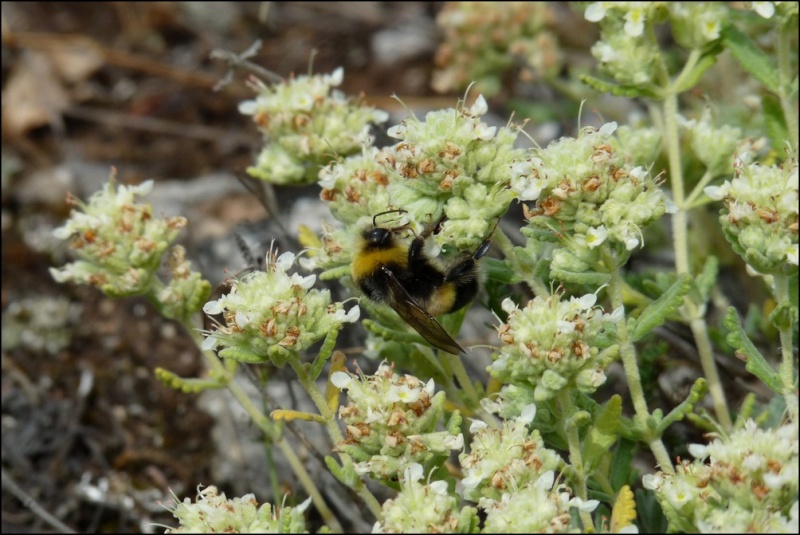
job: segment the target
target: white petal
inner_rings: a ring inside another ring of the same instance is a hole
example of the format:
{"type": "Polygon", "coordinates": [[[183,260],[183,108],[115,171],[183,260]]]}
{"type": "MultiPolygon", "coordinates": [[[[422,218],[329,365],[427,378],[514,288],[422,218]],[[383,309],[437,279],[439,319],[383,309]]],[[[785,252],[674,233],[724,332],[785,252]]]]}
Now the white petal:
{"type": "Polygon", "coordinates": [[[612,135],[616,131],[618,124],[614,121],[605,124],[600,128],[599,133],[601,137],[606,138],[612,135]]]}
{"type": "Polygon", "coordinates": [[[387,131],[387,136],[397,139],[403,139],[406,134],[406,128],[404,124],[400,124],[390,127],[387,131]]]}
{"type": "Polygon", "coordinates": [[[359,319],[360,315],[360,308],[356,305],[350,309],[347,313],[345,317],[344,322],[353,323],[359,319]]]}
{"type": "Polygon", "coordinates": [[[218,345],[219,340],[214,335],[210,335],[205,338],[201,344],[201,348],[203,351],[210,350],[215,350],[218,345]]]}
{"type": "Polygon", "coordinates": [[[521,414],[518,418],[518,420],[525,424],[529,424],[534,420],[536,413],[536,404],[529,404],[522,410],[521,414]]]}
{"type": "Polygon", "coordinates": [[[411,463],[405,470],[405,480],[407,484],[410,481],[417,481],[421,479],[423,475],[423,467],[418,463],[411,463]]]}
{"type": "Polygon", "coordinates": [[[488,106],[486,100],[482,94],[478,96],[478,97],[469,110],[470,114],[477,116],[485,114],[488,110],[488,106]]]}
{"type": "Polygon", "coordinates": [[[518,308],[516,304],[510,298],[506,298],[502,301],[501,306],[502,310],[509,314],[510,314],[518,308]]]}
{"type": "Polygon", "coordinates": [[[606,10],[602,2],[594,2],[587,7],[585,11],[584,16],[587,21],[593,22],[597,22],[601,20],[605,17],[606,10]]]}
{"type": "Polygon", "coordinates": [[[249,115],[254,115],[257,110],[257,102],[254,100],[246,100],[239,103],[238,107],[238,111],[242,114],[249,115]]]}
{"type": "Polygon", "coordinates": [[[210,301],[205,304],[202,309],[206,314],[213,315],[219,314],[224,311],[224,307],[220,304],[220,300],[213,300],[215,301],[210,301]]]}
{"type": "Polygon", "coordinates": [[[338,371],[331,374],[330,380],[333,385],[340,389],[347,389],[352,381],[352,377],[347,372],[338,371]]]}
{"type": "Polygon", "coordinates": [[[343,82],[344,71],[343,67],[339,67],[331,73],[329,80],[331,86],[338,86],[343,82]]]}
{"type": "Polygon", "coordinates": [[[723,186],[709,186],[704,188],[704,191],[707,196],[713,200],[722,200],[727,192],[727,188],[723,186]]]}
{"type": "Polygon", "coordinates": [[[539,477],[535,483],[536,488],[543,490],[550,490],[552,487],[555,480],[555,475],[553,470],[548,470],[543,474],[539,477]]]}
{"type": "Polygon", "coordinates": [[[475,433],[479,431],[488,427],[487,423],[480,420],[472,420],[472,422],[469,429],[471,433],[475,433]]]}
{"type": "Polygon", "coordinates": [[[599,500],[587,500],[585,501],[580,498],[577,497],[570,499],[569,504],[572,506],[577,508],[583,512],[591,512],[595,510],[599,504],[599,500]]]}
{"type": "Polygon", "coordinates": [[[691,455],[697,459],[701,459],[705,458],[708,454],[708,450],[707,445],[699,444],[688,444],[688,450],[691,455]]]}
{"type": "Polygon", "coordinates": [[[277,268],[284,272],[291,267],[294,262],[295,256],[293,252],[287,251],[279,256],[275,263],[277,268]]]}
{"type": "Polygon", "coordinates": [[[655,474],[647,474],[642,477],[642,484],[645,489],[652,490],[658,490],[662,485],[664,481],[660,473],[655,474]]]}
{"type": "Polygon", "coordinates": [[[430,487],[433,492],[439,495],[446,495],[448,486],[447,482],[439,480],[434,482],[430,483],[430,487]]]}

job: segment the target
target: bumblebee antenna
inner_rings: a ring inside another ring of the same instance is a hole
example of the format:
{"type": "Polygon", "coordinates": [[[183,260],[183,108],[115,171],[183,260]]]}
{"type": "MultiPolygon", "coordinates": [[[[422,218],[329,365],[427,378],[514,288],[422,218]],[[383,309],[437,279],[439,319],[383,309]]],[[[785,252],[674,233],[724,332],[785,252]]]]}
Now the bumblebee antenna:
{"type": "Polygon", "coordinates": [[[407,213],[407,211],[403,209],[394,209],[386,211],[376,214],[373,218],[373,227],[377,227],[377,225],[376,221],[377,217],[387,214],[394,213],[407,213]]]}

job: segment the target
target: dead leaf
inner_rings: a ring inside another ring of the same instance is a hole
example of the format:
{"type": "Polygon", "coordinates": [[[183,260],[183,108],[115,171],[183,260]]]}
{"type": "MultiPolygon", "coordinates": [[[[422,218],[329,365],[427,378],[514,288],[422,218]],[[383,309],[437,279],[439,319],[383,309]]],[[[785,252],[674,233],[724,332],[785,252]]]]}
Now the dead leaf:
{"type": "Polygon", "coordinates": [[[2,106],[2,129],[4,138],[13,139],[25,134],[28,130],[49,124],[61,126],[61,114],[70,104],[68,93],[50,59],[46,54],[35,51],[25,51],[17,62],[3,91],[2,106]]]}

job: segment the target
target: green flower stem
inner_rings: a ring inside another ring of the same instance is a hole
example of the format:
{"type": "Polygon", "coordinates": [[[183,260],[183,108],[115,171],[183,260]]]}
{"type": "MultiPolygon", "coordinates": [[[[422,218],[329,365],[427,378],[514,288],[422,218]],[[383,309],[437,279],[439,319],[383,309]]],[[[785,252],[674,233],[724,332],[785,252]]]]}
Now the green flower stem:
{"type": "Polygon", "coordinates": [[[659,436],[650,440],[648,445],[656,460],[659,469],[661,469],[664,473],[672,475],[676,472],[670,459],[669,454],[663,442],[659,436]]]}
{"type": "Polygon", "coordinates": [[[335,421],[335,412],[328,404],[323,393],[311,377],[307,366],[295,359],[291,359],[290,364],[295,372],[301,385],[308,394],[323,418],[327,422],[329,434],[336,443],[345,439],[335,421]]]}
{"type": "Polygon", "coordinates": [[[460,383],[463,394],[460,396],[465,403],[466,406],[472,409],[476,408],[478,405],[479,396],[464,366],[460,356],[447,353],[443,353],[444,360],[448,362],[449,368],[460,383]]]}
{"type": "MultiPolygon", "coordinates": [[[[273,495],[277,497],[282,495],[278,473],[277,465],[275,457],[274,450],[268,441],[264,441],[264,453],[267,463],[270,485],[272,489],[273,495]]],[[[263,411],[266,415],[266,410],[263,411]]]]}
{"type": "Polygon", "coordinates": [[[696,206],[695,202],[700,195],[702,194],[705,187],[712,179],[713,181],[714,175],[707,168],[706,171],[700,180],[686,199],[684,204],[687,211],[691,209],[696,206]]]}
{"type": "Polygon", "coordinates": [[[492,242],[502,253],[504,258],[510,258],[513,254],[513,248],[514,246],[510,239],[502,230],[498,223],[498,225],[494,232],[490,238],[492,242]]]}
{"type": "MultiPolygon", "coordinates": [[[[710,393],[716,416],[723,429],[731,430],[733,425],[728,408],[726,398],[716,364],[714,360],[713,349],[704,317],[696,317],[690,320],[690,326],[696,343],[701,365],[710,393]]],[[[699,311],[697,307],[692,307],[699,311]]]]}
{"type": "Polygon", "coordinates": [[[684,184],[680,148],[680,141],[677,122],[678,112],[678,95],[670,93],[665,98],[663,104],[663,111],[664,141],[666,146],[670,172],[670,183],[674,201],[678,208],[677,212],[672,215],[674,247],[676,262],[676,269],[678,274],[689,273],[688,250],[688,222],[685,201],[684,184]]]}
{"type": "Polygon", "coordinates": [[[479,400],[480,398],[463,364],[461,356],[444,353],[444,359],[449,365],[448,367],[453,373],[461,385],[462,399],[465,403],[466,407],[478,414],[484,422],[494,429],[500,429],[502,426],[499,420],[481,408],[479,400]]]}
{"type": "MultiPolygon", "coordinates": [[[[326,422],[326,428],[333,442],[338,443],[343,441],[344,437],[335,419],[335,410],[330,407],[326,401],[324,394],[310,376],[306,365],[300,363],[298,359],[291,359],[290,364],[295,372],[301,385],[308,394],[326,422]]],[[[354,489],[373,513],[376,519],[382,519],[382,508],[379,502],[363,482],[359,479],[354,489]]],[[[344,464],[352,464],[352,460],[349,455],[339,452],[338,454],[344,464]]]]}
{"type": "MultiPolygon", "coordinates": [[[[794,391],[793,347],[793,324],[783,328],[779,328],[779,333],[782,358],[779,371],[784,390],[784,394],[788,394],[794,391]]],[[[773,274],[774,286],[774,293],[778,306],[789,304],[789,280],[787,276],[782,274],[773,274]]]]}
{"type": "MultiPolygon", "coordinates": [[[[249,396],[234,379],[231,374],[213,351],[201,351],[211,372],[221,379],[223,378],[227,388],[245,410],[252,420],[281,451],[295,474],[304,490],[308,493],[326,525],[334,532],[343,532],[343,528],[336,517],[328,506],[313,480],[291,445],[278,433],[270,420],[253,403],[249,396]]],[[[202,337],[187,321],[184,325],[191,334],[199,348],[202,342],[202,337]]]]}
{"type": "MultiPolygon", "coordinates": [[[[685,197],[677,120],[678,114],[678,95],[670,91],[665,97],[663,105],[663,115],[664,139],[667,149],[670,172],[670,179],[674,202],[678,208],[677,213],[673,214],[672,224],[677,274],[690,273],[689,264],[688,233],[688,201],[685,197]]],[[[690,321],[704,374],[707,380],[718,420],[724,429],[730,429],[732,424],[727,403],[713,356],[713,350],[708,333],[703,311],[688,296],[684,300],[684,315],[690,321]]]]}
{"type": "Polygon", "coordinates": [[[790,44],[791,37],[795,34],[796,30],[786,19],[780,23],[778,32],[777,47],[778,66],[780,86],[780,93],[779,97],[793,148],[798,149],[798,117],[791,96],[791,88],[793,75],[791,65],[792,50],[790,44]]]}
{"type": "MultiPolygon", "coordinates": [[[[694,70],[702,56],[701,50],[695,48],[691,50],[684,66],[681,72],[671,85],[671,87],[681,87],[684,85],[686,77],[694,75],[694,70]]],[[[670,93],[674,93],[674,91],[670,91],[670,93]]]]}
{"type": "MultiPolygon", "coordinates": [[[[635,412],[634,420],[638,428],[645,436],[649,446],[662,470],[668,473],[674,473],[674,468],[664,444],[658,436],[653,437],[648,422],[650,418],[640,378],[635,347],[629,337],[627,325],[624,320],[617,323],[617,336],[620,347],[620,354],[635,412]]],[[[609,292],[613,309],[623,306],[622,291],[624,284],[621,272],[617,269],[611,272],[611,280],[609,284],[609,292]]]]}
{"type": "MultiPolygon", "coordinates": [[[[577,411],[577,409],[572,401],[570,389],[561,389],[558,394],[557,400],[564,418],[564,429],[567,438],[569,451],[569,459],[573,475],[572,480],[576,496],[583,500],[587,500],[586,476],[582,458],[581,443],[578,431],[574,417],[577,411]]],[[[584,527],[584,531],[588,532],[592,530],[593,524],[590,513],[581,510],[579,514],[584,527]]]]}
{"type": "MultiPolygon", "coordinates": [[[[549,292],[546,284],[525,267],[516,262],[512,262],[514,271],[520,274],[524,274],[524,280],[533,291],[535,296],[544,297],[548,296],[549,292]]],[[[514,245],[508,236],[502,230],[498,224],[498,226],[491,238],[493,243],[499,248],[502,253],[504,258],[509,259],[517,258],[514,252],[514,245]]]]}

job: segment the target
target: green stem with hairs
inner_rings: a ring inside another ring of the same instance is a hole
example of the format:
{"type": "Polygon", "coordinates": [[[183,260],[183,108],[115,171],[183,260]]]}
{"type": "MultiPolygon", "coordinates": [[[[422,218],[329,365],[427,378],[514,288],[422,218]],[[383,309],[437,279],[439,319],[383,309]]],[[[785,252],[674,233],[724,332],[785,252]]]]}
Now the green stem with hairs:
{"type": "MultiPolygon", "coordinates": [[[[563,389],[558,392],[557,400],[563,416],[564,430],[567,438],[573,486],[576,496],[585,501],[588,497],[586,482],[587,476],[583,462],[580,438],[575,417],[578,411],[572,400],[570,390],[563,389]]],[[[581,510],[579,513],[585,533],[593,531],[594,526],[589,512],[581,510]]]]}
{"type": "MultiPolygon", "coordinates": [[[[789,394],[795,390],[794,379],[793,356],[793,332],[795,326],[791,320],[788,325],[784,327],[779,327],[779,335],[781,346],[781,363],[779,368],[779,372],[784,391],[784,395],[789,394]]],[[[789,306],[789,279],[786,275],[780,274],[773,275],[774,287],[774,293],[778,306],[789,306]]]]}
{"type": "Polygon", "coordinates": [[[458,355],[452,355],[448,353],[444,353],[444,360],[449,364],[448,368],[450,369],[461,385],[461,391],[463,395],[459,396],[465,401],[464,405],[480,416],[482,420],[493,428],[498,429],[502,427],[498,419],[491,414],[486,412],[480,405],[480,400],[477,392],[462,361],[462,356],[458,355]]]}
{"type": "MultiPolygon", "coordinates": [[[[688,238],[688,200],[685,196],[679,134],[677,121],[678,113],[678,95],[673,91],[668,91],[664,99],[661,117],[663,121],[664,141],[666,146],[670,171],[670,182],[674,201],[677,206],[677,211],[672,217],[672,225],[676,268],[677,274],[690,273],[688,238]]],[[[697,348],[702,369],[706,378],[717,418],[724,429],[731,429],[732,423],[725,394],[713,355],[713,350],[704,315],[706,306],[698,306],[688,294],[684,301],[683,313],[690,324],[697,348]]],[[[689,197],[694,198],[695,192],[689,197]]]]}
{"type": "Polygon", "coordinates": [[[792,80],[793,76],[791,65],[792,49],[790,45],[791,37],[796,34],[796,29],[786,21],[782,21],[779,26],[776,48],[778,60],[779,86],[779,98],[793,148],[798,149],[798,115],[791,98],[792,90],[792,80]]]}
{"type": "MultiPolygon", "coordinates": [[[[329,435],[335,444],[343,441],[344,437],[335,419],[335,410],[330,407],[326,401],[324,394],[310,376],[308,372],[308,366],[302,363],[297,359],[291,359],[290,364],[295,372],[301,385],[308,394],[326,423],[326,428],[329,435]]],[[[359,478],[354,489],[370,509],[376,519],[382,518],[382,510],[381,505],[364,483],[359,478]]],[[[339,456],[344,464],[352,464],[352,460],[349,455],[340,452],[339,456]]]]}
{"type": "Polygon", "coordinates": [[[499,248],[502,253],[504,258],[511,262],[513,270],[524,277],[524,280],[533,291],[536,296],[545,297],[550,294],[547,285],[540,278],[535,276],[527,266],[523,266],[515,261],[516,257],[513,244],[506,234],[498,227],[495,231],[492,237],[492,242],[499,248]]]}
{"type": "MultiPolygon", "coordinates": [[[[635,412],[634,421],[642,434],[655,457],[658,464],[663,471],[670,474],[674,473],[674,468],[667,451],[659,436],[655,435],[649,424],[651,418],[645,398],[638,366],[636,350],[632,341],[630,340],[626,321],[624,319],[617,324],[617,337],[620,348],[620,354],[630,393],[635,412]]],[[[609,284],[609,292],[613,310],[623,306],[622,291],[624,284],[620,270],[612,270],[611,275],[611,280],[609,284]]]]}
{"type": "MultiPolygon", "coordinates": [[[[258,409],[247,394],[235,380],[214,352],[206,350],[202,352],[210,371],[223,383],[248,414],[252,420],[279,449],[286,459],[301,485],[308,494],[327,526],[333,531],[342,532],[343,528],[336,517],[328,506],[313,480],[292,446],[287,440],[278,433],[271,420],[258,409]]],[[[192,335],[199,348],[202,343],[202,337],[189,322],[185,322],[184,326],[192,335]]]]}

